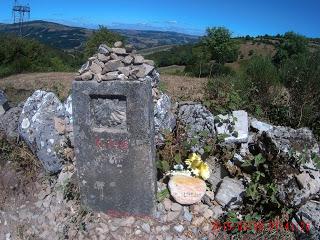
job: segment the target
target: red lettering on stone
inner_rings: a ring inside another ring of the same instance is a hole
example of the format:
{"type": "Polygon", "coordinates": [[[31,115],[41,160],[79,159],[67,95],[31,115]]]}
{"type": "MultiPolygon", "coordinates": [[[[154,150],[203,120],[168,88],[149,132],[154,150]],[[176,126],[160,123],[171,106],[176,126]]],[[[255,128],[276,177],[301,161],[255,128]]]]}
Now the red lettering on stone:
{"type": "Polygon", "coordinates": [[[129,144],[128,141],[124,140],[116,140],[110,139],[106,140],[98,138],[96,138],[95,143],[98,148],[107,149],[116,149],[127,150],[129,148],[129,144]]]}

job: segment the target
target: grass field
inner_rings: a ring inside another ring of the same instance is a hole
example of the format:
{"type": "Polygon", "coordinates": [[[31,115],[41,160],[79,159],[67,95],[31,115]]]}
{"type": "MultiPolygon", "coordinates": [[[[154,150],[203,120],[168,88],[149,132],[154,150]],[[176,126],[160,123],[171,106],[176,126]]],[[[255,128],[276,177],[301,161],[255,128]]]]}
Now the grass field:
{"type": "MultiPolygon", "coordinates": [[[[26,100],[34,91],[39,89],[48,91],[52,91],[56,93],[61,100],[66,99],[71,92],[71,88],[75,73],[54,72],[50,73],[36,73],[20,74],[0,79],[0,89],[4,90],[11,103],[15,105],[20,102],[26,100]]],[[[176,76],[164,74],[161,74],[161,83],[159,88],[169,94],[173,99],[175,101],[182,100],[201,101],[204,96],[204,87],[207,82],[207,79],[202,79],[183,76],[176,76]]]]}

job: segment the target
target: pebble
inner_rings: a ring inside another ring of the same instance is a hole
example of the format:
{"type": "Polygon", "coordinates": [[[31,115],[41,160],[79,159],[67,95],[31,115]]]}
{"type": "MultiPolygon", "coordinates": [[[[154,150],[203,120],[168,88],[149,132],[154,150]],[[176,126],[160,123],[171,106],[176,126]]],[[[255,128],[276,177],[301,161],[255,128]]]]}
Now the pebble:
{"type": "Polygon", "coordinates": [[[191,222],[193,217],[192,215],[189,211],[187,207],[185,207],[184,210],[184,215],[183,215],[185,220],[189,222],[191,222]]]}
{"type": "Polygon", "coordinates": [[[174,226],[175,231],[179,233],[182,233],[184,231],[184,227],[181,225],[176,225],[178,226],[174,226]]]}
{"type": "Polygon", "coordinates": [[[167,219],[166,217],[167,222],[170,222],[176,219],[180,216],[180,212],[169,212],[167,215],[167,219]]]}
{"type": "Polygon", "coordinates": [[[143,230],[147,233],[150,233],[150,225],[147,223],[143,223],[141,226],[143,230]]]}
{"type": "Polygon", "coordinates": [[[180,204],[176,203],[172,203],[171,208],[171,210],[177,212],[181,212],[182,208],[183,208],[180,204]]]}

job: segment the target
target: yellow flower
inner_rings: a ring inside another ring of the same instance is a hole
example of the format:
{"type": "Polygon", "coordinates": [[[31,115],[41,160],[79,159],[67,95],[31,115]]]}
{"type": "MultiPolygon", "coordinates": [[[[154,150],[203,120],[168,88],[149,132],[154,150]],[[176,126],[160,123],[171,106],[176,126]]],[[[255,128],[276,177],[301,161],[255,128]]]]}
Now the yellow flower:
{"type": "Polygon", "coordinates": [[[191,153],[193,154],[190,154],[188,159],[185,160],[187,161],[185,161],[188,166],[188,168],[194,169],[199,167],[202,161],[201,158],[201,156],[195,153],[191,153]]]}
{"type": "Polygon", "coordinates": [[[185,161],[188,166],[188,167],[195,176],[199,177],[199,176],[205,180],[209,178],[210,174],[210,170],[208,165],[202,161],[201,156],[197,154],[193,153],[192,153],[186,161],[185,161]]]}
{"type": "Polygon", "coordinates": [[[202,179],[207,180],[210,176],[210,171],[209,167],[207,163],[201,163],[200,167],[199,168],[199,172],[200,172],[199,174],[202,179]]]}

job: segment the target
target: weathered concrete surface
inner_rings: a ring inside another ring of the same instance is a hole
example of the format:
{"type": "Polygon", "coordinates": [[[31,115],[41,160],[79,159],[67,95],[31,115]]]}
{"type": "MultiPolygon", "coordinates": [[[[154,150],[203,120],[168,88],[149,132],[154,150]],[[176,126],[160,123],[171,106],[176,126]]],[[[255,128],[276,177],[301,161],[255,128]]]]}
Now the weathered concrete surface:
{"type": "Polygon", "coordinates": [[[152,215],[155,209],[156,177],[154,139],[154,120],[150,81],[111,81],[99,83],[95,81],[85,82],[74,81],[73,86],[73,114],[76,163],[78,173],[82,203],[94,210],[103,212],[114,211],[136,214],[143,214],[152,215]],[[104,110],[110,114],[98,114],[104,110]]]}

